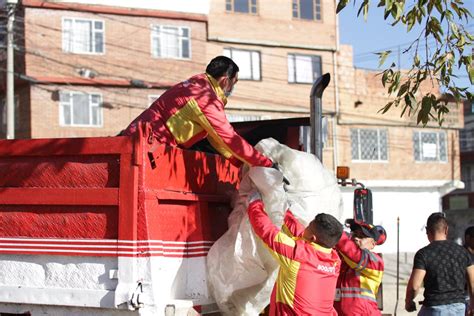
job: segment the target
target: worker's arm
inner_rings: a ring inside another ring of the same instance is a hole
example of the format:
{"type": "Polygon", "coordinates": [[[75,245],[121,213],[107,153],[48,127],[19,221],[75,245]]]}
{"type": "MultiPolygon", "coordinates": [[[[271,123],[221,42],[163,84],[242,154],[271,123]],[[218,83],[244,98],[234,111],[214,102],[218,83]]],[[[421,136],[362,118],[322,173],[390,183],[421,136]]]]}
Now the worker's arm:
{"type": "Polygon", "coordinates": [[[258,166],[271,167],[273,164],[271,160],[258,151],[244,139],[239,135],[237,134],[225,115],[223,103],[218,98],[210,98],[206,106],[200,108],[204,115],[205,116],[199,118],[200,124],[206,131],[208,134],[208,139],[212,146],[222,155],[235,164],[236,160],[251,166],[258,166]]]}
{"type": "Polygon", "coordinates": [[[467,269],[467,282],[470,300],[470,306],[466,307],[468,308],[467,315],[469,316],[473,316],[474,314],[474,266],[472,263],[467,269]]]}
{"type": "Polygon", "coordinates": [[[305,229],[305,228],[294,216],[290,210],[287,210],[286,215],[285,213],[284,223],[282,229],[282,231],[291,237],[301,237],[305,229]]]}
{"type": "Polygon", "coordinates": [[[416,304],[414,301],[415,298],[418,294],[423,282],[424,278],[426,274],[426,271],[422,269],[418,269],[414,268],[412,271],[406,290],[405,307],[406,311],[411,312],[415,311],[416,309],[416,304]]]}
{"type": "Polygon", "coordinates": [[[381,283],[384,269],[384,262],[380,256],[366,249],[361,249],[354,241],[350,239],[349,235],[344,231],[339,241],[335,247],[342,256],[343,260],[352,268],[369,278],[381,283]]]}
{"type": "Polygon", "coordinates": [[[249,204],[247,210],[250,222],[256,235],[268,246],[273,257],[283,266],[289,266],[294,256],[296,242],[289,236],[278,229],[271,221],[264,209],[264,203],[260,200],[255,200],[249,204]]]}

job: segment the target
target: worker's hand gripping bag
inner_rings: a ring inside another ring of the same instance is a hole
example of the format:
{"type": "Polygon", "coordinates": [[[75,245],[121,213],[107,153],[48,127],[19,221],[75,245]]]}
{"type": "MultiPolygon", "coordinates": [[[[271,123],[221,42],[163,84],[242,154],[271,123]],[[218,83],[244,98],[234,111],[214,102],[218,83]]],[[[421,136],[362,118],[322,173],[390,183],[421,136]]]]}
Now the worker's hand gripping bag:
{"type": "Polygon", "coordinates": [[[209,288],[221,311],[227,315],[257,315],[269,304],[270,296],[278,271],[278,265],[264,245],[254,234],[247,215],[247,195],[256,189],[261,193],[265,206],[266,211],[272,221],[277,227],[281,227],[286,210],[290,208],[295,217],[305,226],[314,218],[316,214],[322,212],[331,214],[341,221],[344,217],[342,213],[342,200],[340,191],[337,185],[337,181],[332,172],[325,169],[315,156],[304,152],[293,150],[271,138],[263,140],[257,144],[256,148],[277,163],[282,173],[276,169],[260,167],[244,168],[239,191],[233,201],[234,208],[228,220],[229,229],[211,248],[207,257],[208,279],[209,288]],[[289,185],[283,184],[283,173],[289,181],[289,185]]]}

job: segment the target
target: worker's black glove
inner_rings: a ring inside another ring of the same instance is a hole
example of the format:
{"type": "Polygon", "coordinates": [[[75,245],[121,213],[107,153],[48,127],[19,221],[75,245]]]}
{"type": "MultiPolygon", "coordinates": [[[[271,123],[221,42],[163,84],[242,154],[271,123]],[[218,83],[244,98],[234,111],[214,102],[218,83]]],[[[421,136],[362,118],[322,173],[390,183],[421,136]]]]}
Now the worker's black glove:
{"type": "MultiPolygon", "coordinates": [[[[279,167],[279,164],[274,162],[271,167],[272,168],[273,168],[279,171],[283,174],[283,173],[279,167]]],[[[285,185],[290,185],[290,183],[287,178],[283,175],[283,183],[287,184],[285,185]]]]}
{"type": "Polygon", "coordinates": [[[414,301],[412,300],[413,301],[406,302],[405,305],[405,309],[407,312],[411,312],[416,311],[416,305],[414,301]]]}

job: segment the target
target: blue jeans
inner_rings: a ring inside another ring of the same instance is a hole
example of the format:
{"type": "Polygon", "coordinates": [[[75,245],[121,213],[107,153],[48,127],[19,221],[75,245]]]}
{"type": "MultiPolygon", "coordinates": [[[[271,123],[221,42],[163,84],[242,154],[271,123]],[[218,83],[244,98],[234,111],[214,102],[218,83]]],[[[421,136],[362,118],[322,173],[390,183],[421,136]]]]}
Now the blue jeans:
{"type": "Polygon", "coordinates": [[[461,316],[465,315],[465,311],[466,307],[464,303],[455,303],[451,304],[432,306],[422,306],[419,313],[418,312],[418,316],[461,316]]]}

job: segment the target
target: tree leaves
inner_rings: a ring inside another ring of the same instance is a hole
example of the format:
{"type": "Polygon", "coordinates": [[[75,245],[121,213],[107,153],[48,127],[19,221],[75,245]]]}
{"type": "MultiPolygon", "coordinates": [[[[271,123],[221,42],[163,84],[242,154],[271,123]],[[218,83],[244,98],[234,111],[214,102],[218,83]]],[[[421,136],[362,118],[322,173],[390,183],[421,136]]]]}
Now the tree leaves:
{"type": "MultiPolygon", "coordinates": [[[[474,40],[474,36],[461,24],[460,19],[468,22],[473,17],[462,0],[413,0],[409,5],[405,7],[406,0],[379,0],[378,7],[384,8],[383,18],[392,20],[391,24],[394,26],[400,23],[406,26],[407,32],[411,32],[415,25],[420,25],[423,30],[415,41],[402,53],[410,53],[412,60],[412,67],[406,71],[395,70],[396,65],[393,63],[381,72],[381,82],[393,99],[378,111],[383,114],[395,107],[402,105],[401,116],[417,114],[417,124],[425,125],[431,120],[437,121],[441,125],[444,120],[443,116],[449,112],[445,101],[438,99],[432,92],[416,98],[420,93],[420,87],[426,80],[433,87],[440,87],[442,92],[459,101],[464,98],[474,102],[474,95],[468,91],[467,87],[459,87],[454,84],[454,67],[464,68],[472,84],[474,84],[474,67],[471,49],[474,40]]],[[[390,50],[377,53],[379,60],[379,68],[392,58],[390,50]]],[[[358,11],[358,17],[362,12],[366,20],[369,10],[369,0],[363,0],[358,11]]],[[[338,0],[337,12],[339,12],[348,4],[349,0],[338,0]]]]}

